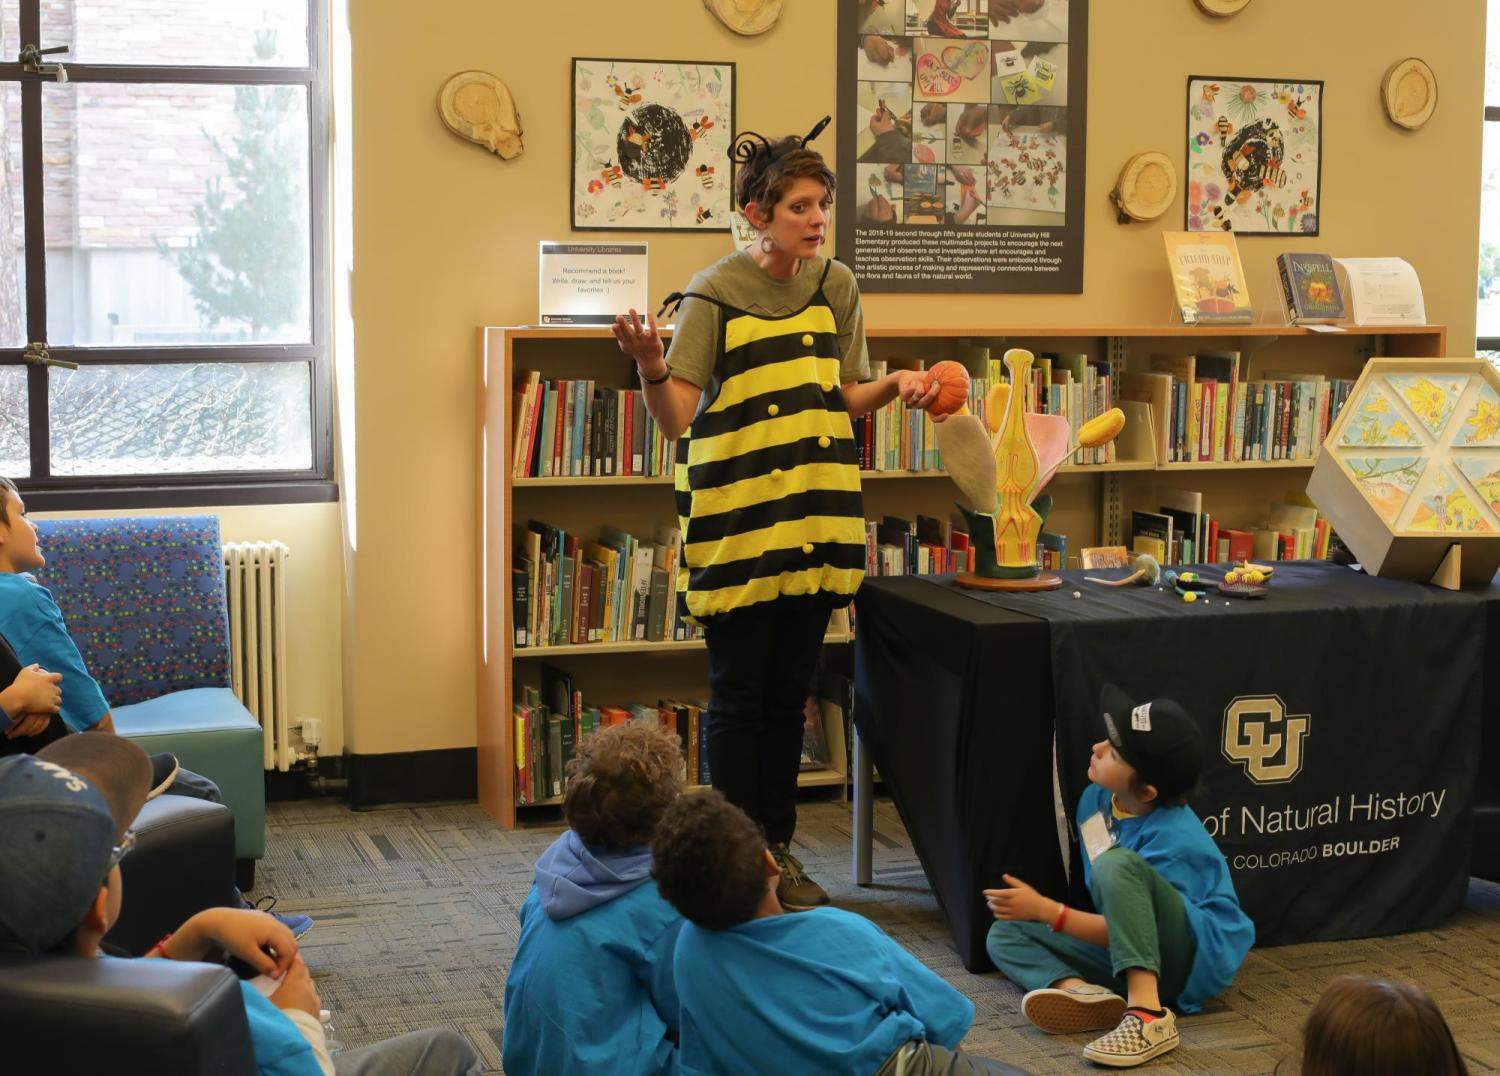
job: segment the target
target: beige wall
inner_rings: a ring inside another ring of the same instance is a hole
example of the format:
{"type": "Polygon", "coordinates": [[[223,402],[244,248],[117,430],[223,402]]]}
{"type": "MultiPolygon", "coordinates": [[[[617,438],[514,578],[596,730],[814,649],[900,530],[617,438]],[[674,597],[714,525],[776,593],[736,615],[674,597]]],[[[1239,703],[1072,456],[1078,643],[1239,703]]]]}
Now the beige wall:
{"type": "Polygon", "coordinates": [[[289,602],[287,625],[290,655],[288,660],[290,714],[294,723],[307,716],[323,720],[322,756],[340,754],[344,748],[343,689],[340,677],[340,591],[342,574],[339,505],[333,504],[267,506],[230,506],[153,510],[35,513],[33,518],[129,515],[170,515],[211,514],[219,516],[224,542],[281,540],[292,550],[287,575],[289,602]]]}
{"type": "MultiPolygon", "coordinates": [[[[698,0],[559,5],[440,0],[416,18],[397,0],[349,0],[353,52],[355,401],[358,424],[357,546],[347,651],[347,743],[361,754],[474,744],[475,326],[535,321],[537,240],[568,238],[570,57],[624,55],[738,62],[738,126],[770,133],[799,132],[835,105],[833,0],[788,0],[781,24],[759,39],[736,38],[711,18],[698,0]],[[526,153],[508,163],[448,134],[435,112],[435,93],[449,75],[472,66],[506,80],[524,116],[526,153]]],[[[1430,320],[1449,325],[1451,352],[1471,351],[1474,325],[1484,20],[1481,0],[1425,5],[1398,0],[1332,0],[1300,5],[1259,0],[1231,20],[1204,17],[1189,0],[1094,0],[1090,28],[1086,265],[1084,293],[1072,296],[871,296],[864,305],[870,325],[1147,324],[1164,320],[1171,305],[1159,229],[1181,226],[1181,202],[1158,224],[1118,226],[1106,197],[1122,161],[1134,151],[1157,147],[1180,161],[1187,74],[1326,79],[1322,236],[1311,240],[1245,238],[1241,246],[1256,307],[1276,301],[1271,285],[1274,254],[1293,246],[1347,255],[1400,255],[1414,263],[1424,284],[1430,320]],[[1442,85],[1441,105],[1425,131],[1399,132],[1380,113],[1376,86],[1387,64],[1409,54],[1427,59],[1442,85]]],[[[652,295],[663,295],[727,249],[726,237],[650,234],[652,295]]]]}

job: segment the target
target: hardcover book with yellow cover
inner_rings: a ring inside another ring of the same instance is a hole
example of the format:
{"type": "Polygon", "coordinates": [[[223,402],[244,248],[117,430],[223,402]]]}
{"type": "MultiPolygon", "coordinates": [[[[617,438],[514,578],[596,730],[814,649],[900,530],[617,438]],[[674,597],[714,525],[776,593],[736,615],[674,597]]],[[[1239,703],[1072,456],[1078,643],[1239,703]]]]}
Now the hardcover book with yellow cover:
{"type": "Polygon", "coordinates": [[[1187,324],[1214,323],[1250,323],[1253,317],[1243,271],[1234,235],[1229,232],[1163,232],[1171,275],[1183,321],[1187,324]]]}

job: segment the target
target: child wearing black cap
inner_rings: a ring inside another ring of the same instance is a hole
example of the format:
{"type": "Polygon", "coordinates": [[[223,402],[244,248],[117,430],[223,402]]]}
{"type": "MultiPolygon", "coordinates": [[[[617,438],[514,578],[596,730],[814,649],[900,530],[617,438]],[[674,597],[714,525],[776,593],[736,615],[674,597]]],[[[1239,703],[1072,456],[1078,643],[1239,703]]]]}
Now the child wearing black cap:
{"type": "Polygon", "coordinates": [[[1080,798],[1077,819],[1087,885],[1100,914],[1085,913],[1042,895],[1021,880],[1004,874],[1008,888],[983,890],[996,920],[986,941],[990,958],[1007,977],[1029,991],[1021,1001],[1024,1015],[1049,1033],[1113,1029],[1084,1048],[1085,1058],[1110,1067],[1134,1067],[1175,1048],[1180,1041],[1168,1000],[1184,1013],[1198,1012],[1203,1001],[1228,987],[1254,940],[1254,926],[1239,906],[1224,857],[1186,801],[1197,782],[1202,762],[1202,738],[1196,724],[1177,703],[1162,698],[1133,706],[1120,690],[1106,685],[1101,702],[1106,738],[1093,746],[1088,772],[1091,783],[1080,798]],[[1127,999],[1116,994],[1105,982],[1124,987],[1127,999]]]}

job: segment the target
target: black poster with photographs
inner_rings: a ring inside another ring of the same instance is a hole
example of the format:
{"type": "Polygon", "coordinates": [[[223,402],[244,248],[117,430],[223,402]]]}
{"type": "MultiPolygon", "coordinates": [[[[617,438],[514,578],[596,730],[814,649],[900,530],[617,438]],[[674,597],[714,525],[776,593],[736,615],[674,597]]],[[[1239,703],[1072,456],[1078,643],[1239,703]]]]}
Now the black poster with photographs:
{"type": "Polygon", "coordinates": [[[838,257],[852,268],[863,292],[1079,293],[1082,289],[1087,0],[838,0],[838,257]]]}

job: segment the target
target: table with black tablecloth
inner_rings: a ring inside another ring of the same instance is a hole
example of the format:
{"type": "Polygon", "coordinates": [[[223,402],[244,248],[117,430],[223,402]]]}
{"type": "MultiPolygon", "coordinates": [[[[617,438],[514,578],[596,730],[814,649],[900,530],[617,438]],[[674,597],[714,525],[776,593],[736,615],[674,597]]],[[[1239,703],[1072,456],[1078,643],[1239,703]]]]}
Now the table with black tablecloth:
{"type": "MultiPolygon", "coordinates": [[[[1170,588],[1105,588],[1083,578],[1123,573],[1067,571],[1061,590],[1031,594],[968,591],[944,576],[867,579],[857,598],[855,721],[861,738],[898,808],[967,968],[988,968],[983,941],[991,919],[979,892],[1010,872],[1050,895],[1087,905],[1071,825],[1092,744],[1103,737],[1097,702],[1102,683],[1113,682],[1134,698],[1174,697],[1199,721],[1206,747],[1205,779],[1191,802],[1227,856],[1242,903],[1257,924],[1258,945],[1385,934],[1433,926],[1461,904],[1470,872],[1474,806],[1482,811],[1476,873],[1491,874],[1500,825],[1499,735],[1482,739],[1481,730],[1500,722],[1500,586],[1457,592],[1375,577],[1322,562],[1279,563],[1268,599],[1243,601],[1212,594],[1188,605],[1170,588]]],[[[868,861],[860,808],[856,805],[856,866],[868,861]]]]}

